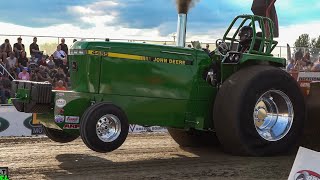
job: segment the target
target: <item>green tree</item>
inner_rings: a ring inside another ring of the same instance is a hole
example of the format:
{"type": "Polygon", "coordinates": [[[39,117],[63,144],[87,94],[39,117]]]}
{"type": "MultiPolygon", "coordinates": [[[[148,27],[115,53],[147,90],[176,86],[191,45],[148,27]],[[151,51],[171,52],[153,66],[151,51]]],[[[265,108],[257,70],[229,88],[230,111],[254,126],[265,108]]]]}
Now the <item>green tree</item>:
{"type": "Polygon", "coordinates": [[[320,35],[317,39],[315,38],[314,37],[311,41],[311,50],[310,52],[313,57],[318,57],[320,52],[320,35]]]}
{"type": "Polygon", "coordinates": [[[46,54],[50,56],[52,54],[56,51],[57,47],[58,44],[56,43],[43,43],[45,44],[41,44],[39,45],[40,49],[40,50],[44,51],[44,54],[46,54]]]}
{"type": "Polygon", "coordinates": [[[294,45],[296,46],[294,47],[302,47],[307,48],[311,46],[309,34],[303,34],[299,36],[297,40],[296,40],[294,45]]]}

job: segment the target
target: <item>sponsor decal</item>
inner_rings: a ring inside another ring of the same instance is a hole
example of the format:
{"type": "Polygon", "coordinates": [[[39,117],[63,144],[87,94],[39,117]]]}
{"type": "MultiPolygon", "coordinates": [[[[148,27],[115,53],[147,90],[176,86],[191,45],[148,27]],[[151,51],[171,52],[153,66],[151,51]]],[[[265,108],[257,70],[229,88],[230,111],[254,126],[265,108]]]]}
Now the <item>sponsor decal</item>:
{"type": "Polygon", "coordinates": [[[130,124],[129,127],[129,132],[134,132],[132,133],[138,132],[136,133],[143,132],[166,132],[167,130],[166,128],[158,126],[155,126],[145,127],[133,124],[130,124]]]}
{"type": "Polygon", "coordinates": [[[310,88],[310,83],[300,83],[300,87],[310,88]]]}
{"type": "Polygon", "coordinates": [[[64,93],[56,93],[58,97],[59,96],[64,96],[64,93]]]}
{"type": "Polygon", "coordinates": [[[9,180],[9,174],[8,167],[0,167],[0,179],[3,180],[9,180]]]}
{"type": "Polygon", "coordinates": [[[65,114],[64,113],[64,109],[60,109],[59,111],[58,109],[58,114],[61,115],[65,114]]]}
{"type": "Polygon", "coordinates": [[[61,115],[55,115],[55,118],[54,119],[56,123],[60,123],[64,122],[64,119],[65,117],[61,115]]]}
{"type": "Polygon", "coordinates": [[[318,72],[300,72],[298,75],[298,81],[305,81],[309,82],[316,81],[320,81],[320,73],[318,72]]]}
{"type": "Polygon", "coordinates": [[[320,77],[299,77],[298,81],[320,81],[320,77]]]}
{"type": "Polygon", "coordinates": [[[65,124],[63,128],[64,129],[80,129],[80,125],[78,124],[65,124]]]}
{"type": "Polygon", "coordinates": [[[79,116],[66,116],[65,122],[68,123],[79,123],[79,118],[80,120],[79,116]]]}
{"type": "Polygon", "coordinates": [[[295,178],[293,179],[298,180],[320,180],[320,175],[318,173],[308,170],[300,170],[302,171],[298,171],[295,175],[295,178]]]}
{"type": "Polygon", "coordinates": [[[61,98],[59,99],[57,99],[55,104],[56,104],[57,107],[62,108],[66,105],[66,100],[61,98]]]}
{"type": "Polygon", "coordinates": [[[0,118],[0,132],[2,132],[9,128],[10,124],[9,121],[5,120],[7,119],[0,118]]]}

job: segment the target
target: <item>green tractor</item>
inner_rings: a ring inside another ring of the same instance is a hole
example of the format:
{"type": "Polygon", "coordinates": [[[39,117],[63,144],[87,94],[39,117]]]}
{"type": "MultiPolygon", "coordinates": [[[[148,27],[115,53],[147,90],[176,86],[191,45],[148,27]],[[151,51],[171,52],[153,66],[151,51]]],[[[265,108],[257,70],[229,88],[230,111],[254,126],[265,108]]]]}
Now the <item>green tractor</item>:
{"type": "Polygon", "coordinates": [[[12,101],[18,111],[29,113],[35,113],[37,118],[45,128],[46,135],[54,141],[62,143],[71,142],[80,136],[87,147],[97,152],[109,152],[117,149],[122,145],[128,134],[129,124],[136,124],[144,126],[160,126],[167,127],[172,138],[181,146],[207,146],[220,144],[226,152],[236,155],[263,156],[272,155],[287,152],[295,146],[303,130],[305,115],[304,98],[296,81],[286,72],[282,69],[286,64],[286,59],[275,57],[271,54],[277,43],[274,39],[275,27],[273,21],[267,17],[255,15],[243,15],[236,17],[221,40],[216,43],[217,49],[209,54],[201,48],[186,48],[184,43],[186,14],[179,14],[179,33],[177,46],[168,46],[134,43],[77,41],[71,48],[69,57],[72,91],[60,91],[52,90],[52,84],[44,82],[13,81],[13,89],[15,96],[12,101]]]}

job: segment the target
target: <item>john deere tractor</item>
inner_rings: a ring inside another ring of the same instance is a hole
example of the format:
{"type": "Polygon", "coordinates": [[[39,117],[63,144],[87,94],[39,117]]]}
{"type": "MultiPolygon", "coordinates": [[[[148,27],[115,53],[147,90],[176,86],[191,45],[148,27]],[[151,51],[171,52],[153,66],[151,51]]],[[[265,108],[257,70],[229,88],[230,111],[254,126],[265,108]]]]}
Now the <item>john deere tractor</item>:
{"type": "MultiPolygon", "coordinates": [[[[274,21],[267,17],[256,15],[240,15],[234,19],[224,36],[216,42],[216,50],[210,53],[200,48],[185,48],[183,32],[178,42],[183,45],[171,46],[133,43],[113,42],[100,42],[78,41],[71,47],[69,56],[72,91],[61,91],[53,90],[51,84],[46,82],[13,81],[13,89],[15,96],[13,103],[18,111],[29,113],[34,113],[45,129],[46,135],[54,141],[64,143],[72,141],[80,136],[85,144],[92,150],[103,153],[115,150],[122,145],[128,134],[129,124],[136,124],[144,126],[160,126],[167,127],[172,138],[181,146],[207,146],[219,143],[225,151],[237,155],[264,156],[287,152],[295,146],[302,132],[305,116],[305,106],[304,99],[297,83],[288,73],[283,70],[286,64],[286,59],[275,57],[271,54],[277,43],[274,39],[275,28],[274,21]]],[[[179,14],[179,24],[185,25],[184,20],[186,14],[179,14]]],[[[180,25],[177,27],[184,32],[180,25]]]]}

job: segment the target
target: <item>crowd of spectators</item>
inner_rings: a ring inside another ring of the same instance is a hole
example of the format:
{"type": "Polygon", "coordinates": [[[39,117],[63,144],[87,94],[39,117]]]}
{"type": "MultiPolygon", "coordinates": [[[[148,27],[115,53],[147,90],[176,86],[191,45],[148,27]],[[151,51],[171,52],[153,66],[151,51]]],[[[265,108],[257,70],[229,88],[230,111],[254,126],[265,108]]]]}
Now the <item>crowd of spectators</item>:
{"type": "Polygon", "coordinates": [[[0,104],[6,104],[10,98],[11,94],[11,82],[13,79],[22,80],[29,80],[33,81],[42,82],[48,81],[52,84],[55,90],[67,90],[70,86],[70,79],[68,57],[68,47],[65,43],[65,39],[61,39],[61,43],[58,45],[56,50],[53,54],[47,55],[42,51],[40,49],[37,43],[37,37],[33,37],[33,43],[29,45],[30,53],[29,59],[24,45],[20,36],[16,43],[12,46],[7,38],[0,47],[0,72],[5,72],[0,74],[0,104]]]}
{"type": "Polygon", "coordinates": [[[290,61],[287,66],[286,69],[288,72],[302,72],[300,71],[309,72],[320,72],[320,57],[319,57],[316,59],[312,59],[309,52],[303,53],[301,49],[295,53],[294,57],[290,59],[290,61]]]}

